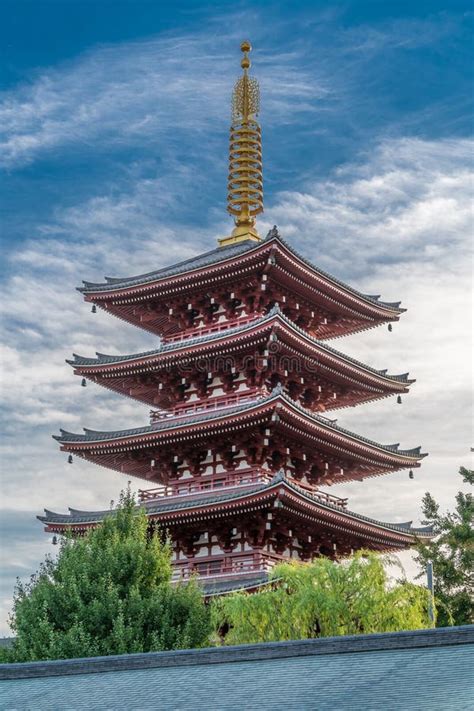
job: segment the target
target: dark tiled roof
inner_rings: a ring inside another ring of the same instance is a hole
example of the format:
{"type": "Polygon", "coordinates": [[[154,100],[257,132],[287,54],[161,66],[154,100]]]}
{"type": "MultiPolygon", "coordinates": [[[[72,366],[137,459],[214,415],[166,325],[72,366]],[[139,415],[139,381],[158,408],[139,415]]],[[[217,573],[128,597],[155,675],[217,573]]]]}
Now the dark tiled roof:
{"type": "Polygon", "coordinates": [[[144,274],[131,277],[121,278],[117,278],[105,277],[107,283],[96,283],[84,281],[84,287],[79,288],[79,291],[85,292],[90,291],[108,291],[118,288],[126,288],[151,282],[197,269],[201,269],[211,265],[239,255],[257,247],[262,243],[258,243],[253,240],[248,240],[243,242],[223,247],[219,247],[196,256],[166,267],[144,274]]]}
{"type": "Polygon", "coordinates": [[[252,590],[256,588],[262,587],[268,584],[268,577],[267,573],[263,573],[235,580],[230,579],[226,580],[220,580],[216,579],[212,580],[201,580],[199,583],[206,597],[218,596],[238,591],[252,590]]]}
{"type": "Polygon", "coordinates": [[[230,407],[222,407],[209,411],[201,412],[184,417],[172,417],[161,420],[153,424],[138,428],[115,431],[98,431],[84,428],[84,435],[73,433],[60,429],[61,435],[52,437],[60,442],[93,442],[106,440],[107,441],[132,436],[137,436],[143,434],[149,434],[157,431],[161,431],[190,424],[204,422],[218,418],[223,414],[228,415],[240,412],[258,403],[267,401],[271,396],[257,401],[245,402],[241,404],[230,407]]]}
{"type": "Polygon", "coordinates": [[[156,349],[140,353],[125,355],[111,355],[96,353],[96,358],[87,358],[73,353],[74,359],[66,361],[73,366],[91,366],[106,365],[114,363],[120,363],[173,352],[188,347],[220,340],[225,337],[243,333],[269,322],[276,316],[284,323],[318,347],[323,350],[338,357],[352,365],[357,366],[369,372],[389,380],[410,384],[415,380],[408,380],[408,373],[396,375],[387,374],[387,369],[376,369],[344,354],[321,341],[312,337],[282,313],[277,304],[266,315],[260,317],[249,323],[232,327],[221,331],[202,335],[162,344],[156,349]]]}
{"type": "MultiPolygon", "coordinates": [[[[430,537],[432,533],[432,527],[413,528],[411,522],[401,523],[386,523],[336,506],[322,501],[317,495],[313,495],[287,479],[281,470],[270,482],[257,484],[253,486],[219,492],[198,493],[192,496],[174,497],[165,497],[157,501],[145,502],[144,507],[148,515],[157,515],[173,511],[186,510],[191,508],[236,500],[251,494],[264,492],[280,482],[284,483],[291,490],[320,507],[346,514],[350,518],[360,520],[383,528],[413,535],[426,536],[430,537]]],[[[59,514],[45,509],[45,516],[37,516],[39,520],[45,523],[72,525],[97,523],[110,514],[111,510],[95,512],[83,511],[69,509],[70,514],[59,514]]]]}
{"type": "MultiPolygon", "coordinates": [[[[262,483],[257,485],[236,489],[227,488],[221,491],[201,492],[193,495],[178,497],[171,497],[165,496],[157,500],[145,502],[143,505],[148,515],[159,514],[218,503],[225,502],[258,492],[268,488],[269,484],[262,483]]],[[[67,523],[95,523],[102,520],[114,511],[110,509],[103,511],[80,511],[69,508],[70,514],[59,514],[45,509],[45,516],[36,518],[44,522],[67,523]]]]}
{"type": "Polygon", "coordinates": [[[223,407],[210,411],[197,413],[184,417],[174,417],[166,418],[148,426],[120,431],[97,431],[84,428],[84,435],[69,432],[61,429],[61,435],[52,437],[61,443],[110,441],[128,437],[143,435],[196,423],[204,422],[230,415],[245,412],[245,410],[280,398],[282,402],[292,406],[309,419],[322,425],[328,429],[348,436],[358,442],[365,443],[378,449],[394,453],[417,460],[428,455],[421,452],[421,446],[407,450],[400,450],[397,444],[384,445],[358,435],[335,424],[336,421],[313,413],[303,408],[297,403],[284,393],[281,386],[277,386],[268,396],[255,400],[230,407],[223,407]]]}
{"type": "Polygon", "coordinates": [[[3,707],[17,710],[36,708],[45,711],[59,709],[81,711],[92,709],[135,709],[156,708],[185,711],[238,711],[245,709],[303,711],[376,711],[418,711],[423,708],[432,711],[471,711],[474,694],[474,627],[462,627],[257,644],[226,647],[19,664],[1,665],[3,707]]]}
{"type": "MultiPolygon", "coordinates": [[[[149,283],[209,266],[257,249],[261,246],[262,242],[258,243],[252,240],[248,240],[237,244],[219,247],[200,255],[152,272],[128,278],[114,278],[106,277],[106,283],[83,282],[84,286],[78,289],[84,293],[90,292],[111,291],[117,289],[123,289],[149,283]]],[[[400,302],[383,302],[378,295],[367,295],[353,288],[326,272],[318,268],[292,248],[277,232],[271,230],[263,242],[264,243],[272,239],[280,243],[296,257],[309,267],[312,271],[354,295],[375,305],[401,313],[406,309],[400,309],[400,302]]]]}

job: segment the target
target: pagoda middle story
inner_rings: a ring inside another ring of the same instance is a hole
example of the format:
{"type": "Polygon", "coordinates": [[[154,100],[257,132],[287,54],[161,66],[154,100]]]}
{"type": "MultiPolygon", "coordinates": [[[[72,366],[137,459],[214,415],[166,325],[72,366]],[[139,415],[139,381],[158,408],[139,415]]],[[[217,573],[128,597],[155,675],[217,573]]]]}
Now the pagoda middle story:
{"type": "MultiPolygon", "coordinates": [[[[80,290],[87,302],[160,337],[159,347],[148,352],[121,356],[74,357],[68,361],[85,385],[86,380],[151,406],[150,423],[140,428],[108,432],[86,429],[82,435],[62,431],[56,438],[70,459],[78,457],[142,480],[138,498],[151,522],[171,536],[175,579],[199,574],[208,592],[257,587],[276,563],[290,559],[308,561],[322,555],[337,559],[361,548],[382,551],[398,551],[432,535],[430,529],[413,528],[410,523],[384,523],[350,511],[347,499],[335,493],[336,486],[400,470],[418,468],[423,457],[419,447],[404,450],[397,444],[382,445],[342,428],[328,413],[386,397],[400,398],[414,381],[405,373],[392,375],[359,362],[328,345],[326,340],[397,321],[404,310],[375,296],[362,294],[311,264],[282,239],[275,227],[262,240],[255,229],[255,217],[263,208],[260,131],[256,118],[259,100],[255,80],[249,76],[248,43],[243,43],[242,75],[234,90],[228,209],[235,216],[236,228],[216,249],[174,265],[136,277],[107,279],[101,284],[86,282],[80,290]]],[[[111,513],[71,510],[65,515],[46,510],[41,518],[47,531],[57,535],[71,530],[80,536],[111,513]]]]}

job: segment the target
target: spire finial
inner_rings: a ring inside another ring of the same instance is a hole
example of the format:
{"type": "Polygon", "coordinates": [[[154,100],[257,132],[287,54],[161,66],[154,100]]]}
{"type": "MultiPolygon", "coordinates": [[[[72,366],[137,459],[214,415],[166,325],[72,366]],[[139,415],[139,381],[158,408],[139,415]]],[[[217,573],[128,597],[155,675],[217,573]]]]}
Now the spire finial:
{"type": "Polygon", "coordinates": [[[229,168],[227,206],[227,211],[234,216],[236,226],[230,236],[219,240],[219,244],[222,246],[250,239],[257,241],[261,239],[255,227],[255,216],[263,211],[263,187],[262,164],[261,131],[257,118],[259,110],[259,85],[257,80],[248,74],[251,64],[248,54],[252,48],[249,40],[241,42],[240,48],[244,55],[241,61],[243,73],[234,86],[232,98],[232,123],[230,131],[229,168]]]}
{"type": "Polygon", "coordinates": [[[251,43],[247,40],[244,40],[241,44],[240,48],[244,55],[241,61],[241,66],[244,71],[249,69],[251,65],[250,58],[249,60],[248,54],[252,49],[251,43]]]}

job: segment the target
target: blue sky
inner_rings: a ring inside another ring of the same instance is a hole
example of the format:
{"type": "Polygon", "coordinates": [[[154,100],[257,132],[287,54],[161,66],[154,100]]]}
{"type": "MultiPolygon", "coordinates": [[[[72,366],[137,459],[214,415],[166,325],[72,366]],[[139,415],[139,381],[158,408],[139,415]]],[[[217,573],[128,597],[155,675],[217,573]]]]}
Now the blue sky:
{"type": "Polygon", "coordinates": [[[448,506],[458,485],[455,473],[460,464],[468,464],[470,407],[470,277],[467,257],[473,232],[469,204],[472,191],[472,12],[467,2],[310,2],[198,3],[36,1],[0,2],[0,39],[5,55],[0,71],[0,164],[2,171],[2,308],[4,389],[2,513],[2,617],[8,607],[15,576],[31,573],[50,546],[34,516],[45,506],[54,509],[104,507],[124,483],[117,475],[81,462],[69,468],[49,437],[61,426],[71,429],[138,426],[147,421],[147,408],[93,387],[83,389],[63,361],[70,353],[131,352],[154,347],[156,339],[101,314],[91,315],[74,288],[82,280],[144,272],[213,247],[217,237],[229,232],[225,193],[230,92],[239,68],[239,42],[248,35],[253,44],[253,71],[261,83],[266,209],[259,226],[262,232],[276,222],[283,236],[315,263],[357,287],[390,300],[402,300],[409,310],[391,335],[386,330],[337,341],[338,349],[396,373],[409,370],[418,381],[401,408],[388,401],[339,413],[339,423],[380,441],[422,446],[431,454],[412,483],[403,472],[345,488],[354,509],[388,520],[417,520],[421,495],[428,488],[448,506]]]}

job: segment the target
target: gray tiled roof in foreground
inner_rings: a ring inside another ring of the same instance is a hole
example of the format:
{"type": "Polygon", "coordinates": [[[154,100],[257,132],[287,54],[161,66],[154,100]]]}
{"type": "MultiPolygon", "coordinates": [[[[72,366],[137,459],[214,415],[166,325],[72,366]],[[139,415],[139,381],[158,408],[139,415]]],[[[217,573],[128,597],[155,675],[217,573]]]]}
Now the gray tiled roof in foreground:
{"type": "Polygon", "coordinates": [[[472,711],[474,695],[474,626],[460,627],[239,646],[8,665],[0,665],[1,708],[20,710],[28,709],[85,711],[91,709],[162,709],[166,711],[239,711],[247,709],[304,711],[309,709],[320,711],[421,711],[472,711]]]}

